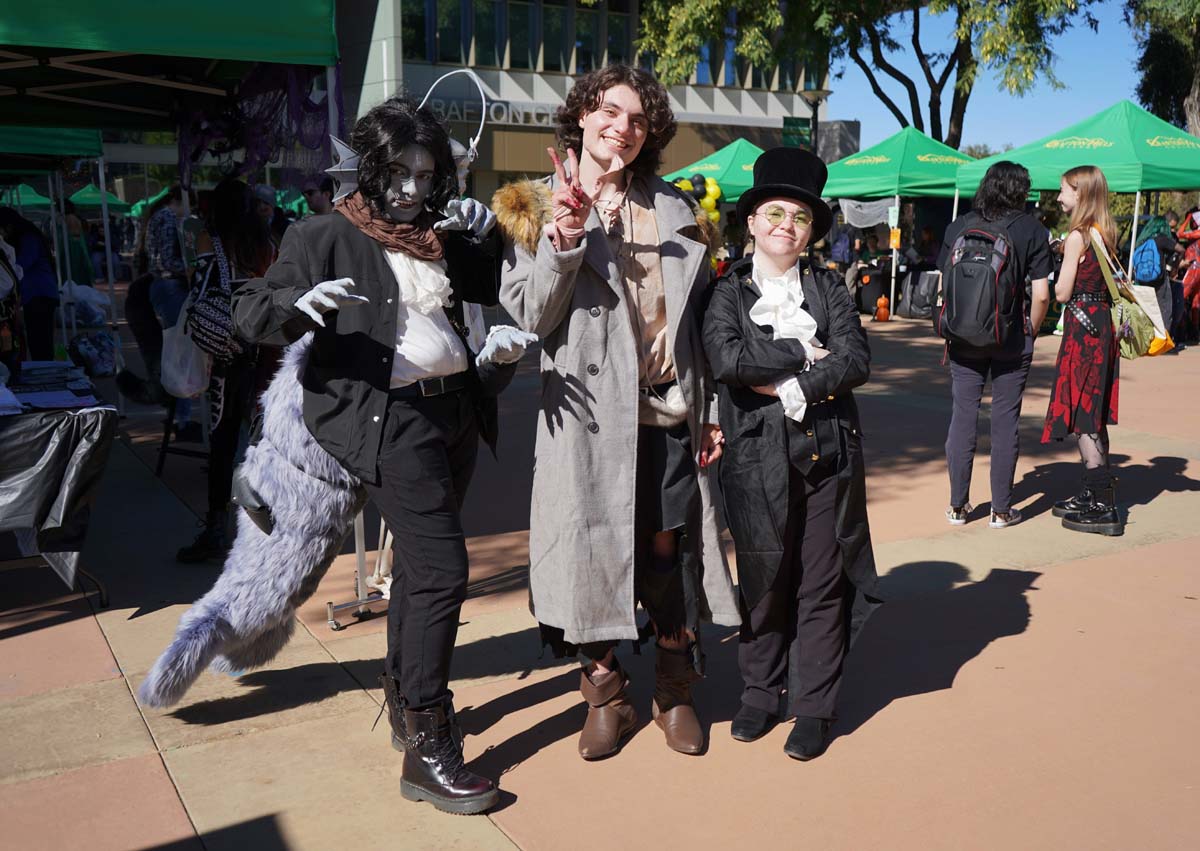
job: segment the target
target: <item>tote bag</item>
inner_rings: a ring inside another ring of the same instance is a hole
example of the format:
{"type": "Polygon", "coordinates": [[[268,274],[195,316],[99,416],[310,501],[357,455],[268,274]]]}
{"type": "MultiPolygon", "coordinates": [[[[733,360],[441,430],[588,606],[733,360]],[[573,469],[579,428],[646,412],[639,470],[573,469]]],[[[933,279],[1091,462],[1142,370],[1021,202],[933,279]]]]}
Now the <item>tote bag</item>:
{"type": "Polygon", "coordinates": [[[190,295],[175,325],[163,331],[163,344],[161,370],[161,383],[169,394],[177,398],[196,398],[209,387],[213,357],[196,345],[189,332],[184,318],[191,306],[190,295]]]}
{"type": "Polygon", "coordinates": [[[1122,269],[1113,262],[1098,231],[1094,227],[1091,232],[1093,246],[1101,260],[1100,265],[1112,299],[1112,325],[1118,340],[1120,353],[1123,358],[1132,359],[1148,355],[1156,355],[1169,350],[1174,345],[1166,331],[1153,287],[1131,284],[1127,280],[1122,269]]]}

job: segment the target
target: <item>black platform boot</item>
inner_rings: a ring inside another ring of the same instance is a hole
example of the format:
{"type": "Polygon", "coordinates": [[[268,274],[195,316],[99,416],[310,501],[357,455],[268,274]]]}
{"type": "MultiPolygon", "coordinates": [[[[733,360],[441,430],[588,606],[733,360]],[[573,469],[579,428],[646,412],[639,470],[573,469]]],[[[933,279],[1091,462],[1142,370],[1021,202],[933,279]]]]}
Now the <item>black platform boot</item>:
{"type": "Polygon", "coordinates": [[[1078,494],[1069,498],[1055,502],[1052,511],[1053,516],[1061,518],[1073,513],[1078,513],[1089,508],[1094,504],[1095,496],[1091,488],[1085,485],[1078,494]]]}
{"type": "Polygon", "coordinates": [[[386,710],[391,728],[391,745],[396,751],[404,752],[406,746],[407,736],[404,714],[404,702],[401,695],[398,682],[386,672],[379,676],[379,681],[382,688],[385,702],[381,710],[386,710]]]}
{"type": "Polygon", "coordinates": [[[405,727],[408,733],[402,773],[401,794],[407,800],[428,802],[441,811],[458,814],[475,814],[483,812],[497,804],[499,796],[495,783],[466,769],[461,746],[450,719],[441,707],[421,712],[404,709],[405,727]]]}
{"type": "Polygon", "coordinates": [[[1094,490],[1094,503],[1081,511],[1063,517],[1062,524],[1064,528],[1074,531],[1112,536],[1120,536],[1124,534],[1125,526],[1115,502],[1115,487],[1110,486],[1094,490]]]}
{"type": "Polygon", "coordinates": [[[205,527],[191,544],[178,550],[177,562],[191,564],[212,561],[224,561],[232,545],[226,530],[228,515],[226,510],[208,512],[205,527]]]}

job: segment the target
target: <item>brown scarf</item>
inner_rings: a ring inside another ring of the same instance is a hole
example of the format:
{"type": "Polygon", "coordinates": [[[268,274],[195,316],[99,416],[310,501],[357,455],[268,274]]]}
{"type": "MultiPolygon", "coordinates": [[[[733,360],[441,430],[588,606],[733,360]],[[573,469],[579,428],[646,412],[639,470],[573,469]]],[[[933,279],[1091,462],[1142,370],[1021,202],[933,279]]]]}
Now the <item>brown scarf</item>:
{"type": "Polygon", "coordinates": [[[391,221],[381,214],[375,213],[367,200],[357,191],[336,203],[335,210],[343,215],[361,231],[388,249],[402,251],[417,259],[435,262],[443,258],[443,247],[427,213],[423,211],[413,223],[399,223],[391,221]]]}

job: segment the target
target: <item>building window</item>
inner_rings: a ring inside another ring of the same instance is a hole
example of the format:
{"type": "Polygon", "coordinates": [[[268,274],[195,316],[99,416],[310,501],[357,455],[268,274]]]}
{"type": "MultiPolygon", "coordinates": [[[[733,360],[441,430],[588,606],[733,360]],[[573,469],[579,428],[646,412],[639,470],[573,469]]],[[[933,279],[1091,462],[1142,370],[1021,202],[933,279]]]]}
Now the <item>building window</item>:
{"type": "Polygon", "coordinates": [[[535,10],[533,4],[526,2],[516,2],[508,0],[509,66],[514,69],[536,69],[536,27],[535,10]]]}
{"type": "Polygon", "coordinates": [[[799,73],[800,67],[795,57],[790,57],[781,61],[779,66],[778,91],[794,92],[799,84],[799,73]]]}
{"type": "Polygon", "coordinates": [[[501,5],[499,0],[473,0],[475,53],[475,65],[496,67],[500,65],[503,57],[503,47],[500,37],[500,27],[501,5]]]}
{"type": "Polygon", "coordinates": [[[601,61],[599,39],[599,13],[594,9],[577,6],[575,12],[575,43],[576,55],[575,73],[580,74],[586,73],[599,66],[601,61]]]}
{"type": "Polygon", "coordinates": [[[633,55],[632,44],[631,7],[630,0],[610,0],[607,4],[607,64],[629,63],[633,55]]]}
{"type": "Polygon", "coordinates": [[[721,61],[721,50],[717,43],[709,42],[700,46],[700,60],[697,67],[697,84],[708,86],[718,85],[721,61]]]}
{"type": "Polygon", "coordinates": [[[426,33],[427,16],[425,0],[402,0],[401,25],[402,53],[404,60],[426,61],[429,57],[427,52],[426,33]]]}
{"type": "Polygon", "coordinates": [[[723,85],[727,87],[737,87],[741,85],[738,72],[740,64],[735,51],[737,41],[736,10],[730,10],[726,23],[723,56],[724,77],[723,85]]]}
{"type": "Polygon", "coordinates": [[[452,64],[465,64],[465,58],[463,54],[463,36],[462,25],[463,9],[460,0],[436,0],[436,23],[437,61],[452,64]]]}
{"type": "Polygon", "coordinates": [[[765,89],[769,88],[773,74],[773,69],[765,69],[758,66],[751,67],[750,82],[750,87],[756,89],[765,89]]]}
{"type": "Polygon", "coordinates": [[[567,11],[564,0],[543,0],[543,67],[544,71],[563,72],[568,70],[570,47],[567,41],[567,11]]]}

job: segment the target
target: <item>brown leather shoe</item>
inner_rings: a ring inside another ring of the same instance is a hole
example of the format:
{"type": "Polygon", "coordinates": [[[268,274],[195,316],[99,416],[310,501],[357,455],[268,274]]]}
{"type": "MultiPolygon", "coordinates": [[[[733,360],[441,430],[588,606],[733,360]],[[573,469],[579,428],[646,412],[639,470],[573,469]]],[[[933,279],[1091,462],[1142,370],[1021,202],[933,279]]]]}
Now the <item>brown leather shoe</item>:
{"type": "Polygon", "coordinates": [[[690,755],[700,754],[704,746],[704,735],[694,709],[691,693],[691,684],[700,679],[693,666],[690,652],[672,650],[657,646],[655,691],[652,703],[652,717],[665,734],[668,746],[675,751],[690,755]]]}
{"type": "Polygon", "coordinates": [[[588,713],[579,741],[579,753],[585,760],[603,759],[619,750],[622,742],[637,726],[636,709],[627,701],[626,690],[629,681],[624,671],[618,667],[602,675],[591,677],[585,671],[581,671],[581,692],[588,705],[588,713]]]}

